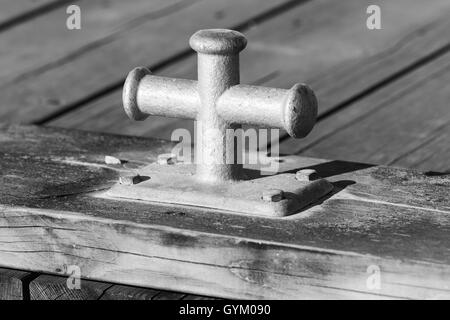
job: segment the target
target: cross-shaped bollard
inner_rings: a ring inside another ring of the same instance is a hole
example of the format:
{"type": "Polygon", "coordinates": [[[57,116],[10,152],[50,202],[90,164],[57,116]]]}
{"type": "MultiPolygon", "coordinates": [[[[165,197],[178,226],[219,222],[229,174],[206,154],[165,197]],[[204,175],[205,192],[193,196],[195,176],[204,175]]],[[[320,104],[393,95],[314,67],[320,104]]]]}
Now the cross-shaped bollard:
{"type": "Polygon", "coordinates": [[[247,41],[241,33],[235,31],[222,29],[199,30],[190,39],[190,45],[198,54],[198,81],[170,78],[151,75],[148,69],[140,67],[130,72],[124,85],[123,100],[125,110],[130,119],[143,120],[149,115],[154,115],[198,120],[196,130],[198,157],[196,177],[201,181],[216,182],[242,180],[242,163],[229,163],[229,153],[237,150],[227,150],[227,146],[234,145],[232,136],[226,134],[226,129],[239,129],[243,124],[284,129],[291,137],[300,138],[306,136],[313,128],[317,113],[317,100],[312,90],[304,84],[295,84],[290,90],[239,84],[239,52],[245,48],[247,41]]]}
{"type": "Polygon", "coordinates": [[[125,111],[131,119],[142,120],[151,115],[173,117],[197,120],[196,130],[197,162],[195,166],[188,163],[177,163],[161,156],[161,160],[138,169],[134,173],[146,179],[136,179],[136,183],[117,184],[106,193],[108,197],[133,199],[153,202],[193,206],[229,212],[280,217],[296,213],[333,190],[333,185],[324,179],[320,179],[311,169],[301,170],[295,174],[291,172],[293,168],[284,167],[283,171],[274,175],[244,180],[243,165],[230,156],[239,154],[233,140],[235,136],[226,131],[240,129],[242,125],[285,129],[290,136],[298,138],[306,136],[314,126],[317,110],[317,100],[312,90],[304,84],[296,84],[289,90],[239,84],[239,53],[246,45],[246,38],[237,31],[218,29],[197,31],[190,39],[190,45],[198,54],[198,81],[153,76],[148,69],[140,67],[130,72],[124,85],[123,100],[125,111]]]}

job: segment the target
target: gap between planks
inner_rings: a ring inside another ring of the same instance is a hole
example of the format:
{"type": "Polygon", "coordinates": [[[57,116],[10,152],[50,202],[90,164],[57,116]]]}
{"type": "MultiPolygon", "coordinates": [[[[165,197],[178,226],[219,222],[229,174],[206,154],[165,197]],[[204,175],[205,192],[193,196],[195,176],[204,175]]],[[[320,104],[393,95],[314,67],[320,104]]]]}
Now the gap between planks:
{"type": "Polygon", "coordinates": [[[25,4],[16,0],[6,2],[8,1],[4,1],[1,5],[2,9],[2,12],[0,16],[0,33],[4,32],[11,28],[27,22],[39,16],[44,15],[51,11],[61,7],[67,5],[75,3],[80,0],[54,0],[28,1],[25,4]],[[18,8],[18,3],[20,3],[20,8],[18,8]],[[8,8],[9,5],[13,8],[8,8]]]}
{"type": "Polygon", "coordinates": [[[98,1],[80,0],[76,3],[80,8],[83,20],[80,30],[67,30],[65,25],[67,16],[64,9],[55,10],[41,17],[32,23],[25,23],[4,35],[1,40],[1,45],[8,48],[0,62],[2,69],[0,76],[0,84],[3,86],[16,83],[62,65],[97,48],[108,44],[127,32],[134,29],[151,20],[157,20],[184,9],[200,0],[155,0],[151,2],[144,0],[132,0],[131,3],[117,0],[98,1]]]}

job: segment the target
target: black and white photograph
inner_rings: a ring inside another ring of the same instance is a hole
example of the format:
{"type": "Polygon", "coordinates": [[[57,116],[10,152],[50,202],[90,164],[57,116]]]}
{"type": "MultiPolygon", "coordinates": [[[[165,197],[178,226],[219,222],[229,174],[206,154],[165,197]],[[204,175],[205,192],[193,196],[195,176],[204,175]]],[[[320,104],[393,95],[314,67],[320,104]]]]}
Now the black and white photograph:
{"type": "Polygon", "coordinates": [[[450,300],[450,0],[7,0],[0,0],[0,300],[39,300],[116,300],[160,306],[164,302],[165,317],[200,319],[267,319],[289,309],[301,311],[301,303],[323,300],[450,300]]]}

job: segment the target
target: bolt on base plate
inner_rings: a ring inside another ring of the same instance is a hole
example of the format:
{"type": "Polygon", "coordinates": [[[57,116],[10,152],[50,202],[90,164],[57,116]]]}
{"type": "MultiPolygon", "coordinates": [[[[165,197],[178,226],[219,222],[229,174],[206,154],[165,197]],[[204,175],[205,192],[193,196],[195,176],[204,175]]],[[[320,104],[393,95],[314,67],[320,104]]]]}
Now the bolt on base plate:
{"type": "Polygon", "coordinates": [[[159,164],[151,164],[137,171],[139,175],[147,179],[134,185],[122,184],[117,184],[104,194],[108,197],[140,200],[161,203],[194,206],[236,213],[273,217],[282,217],[298,213],[303,208],[315,202],[327,194],[333,189],[333,185],[325,179],[320,179],[312,181],[299,180],[298,175],[291,173],[283,173],[249,180],[235,181],[229,181],[213,184],[199,182],[194,175],[195,165],[181,164],[163,166],[159,164]]]}

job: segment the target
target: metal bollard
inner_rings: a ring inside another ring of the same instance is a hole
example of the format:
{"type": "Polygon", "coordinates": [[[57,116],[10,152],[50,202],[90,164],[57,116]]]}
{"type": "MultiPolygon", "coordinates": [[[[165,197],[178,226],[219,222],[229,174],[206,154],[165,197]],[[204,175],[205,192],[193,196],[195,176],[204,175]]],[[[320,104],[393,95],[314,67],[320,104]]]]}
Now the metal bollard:
{"type": "Polygon", "coordinates": [[[295,84],[290,90],[239,84],[239,52],[245,48],[247,41],[241,33],[235,31],[222,29],[212,29],[197,31],[190,39],[190,45],[198,54],[198,81],[153,76],[147,68],[139,67],[130,72],[124,85],[123,98],[124,109],[130,118],[136,120],[143,120],[149,115],[173,117],[197,120],[197,147],[200,151],[196,174],[198,180],[210,182],[218,182],[242,179],[242,163],[226,164],[231,150],[226,150],[226,145],[234,145],[227,140],[226,129],[237,129],[243,124],[284,129],[291,136],[297,138],[305,137],[313,128],[317,114],[317,100],[312,90],[306,84],[295,84]]]}

